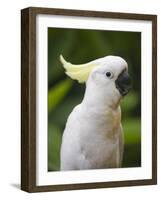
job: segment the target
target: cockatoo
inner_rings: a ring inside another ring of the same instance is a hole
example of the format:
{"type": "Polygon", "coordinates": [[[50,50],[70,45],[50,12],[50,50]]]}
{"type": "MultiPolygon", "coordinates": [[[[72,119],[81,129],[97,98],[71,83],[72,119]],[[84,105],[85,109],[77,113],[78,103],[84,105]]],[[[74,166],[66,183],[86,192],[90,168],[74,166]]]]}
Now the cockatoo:
{"type": "Polygon", "coordinates": [[[120,100],[129,92],[130,86],[130,77],[128,73],[128,67],[127,63],[123,58],[116,56],[108,56],[94,60],[88,63],[79,65],[74,65],[66,61],[61,54],[60,60],[66,71],[66,74],[72,79],[76,80],[80,83],[86,83],[86,88],[83,100],[80,104],[76,106],[68,117],[62,139],[60,160],[61,170],[75,170],[92,169],[115,168],[121,167],[123,156],[124,142],[123,135],[123,131],[121,123],[121,117],[120,100]]]}

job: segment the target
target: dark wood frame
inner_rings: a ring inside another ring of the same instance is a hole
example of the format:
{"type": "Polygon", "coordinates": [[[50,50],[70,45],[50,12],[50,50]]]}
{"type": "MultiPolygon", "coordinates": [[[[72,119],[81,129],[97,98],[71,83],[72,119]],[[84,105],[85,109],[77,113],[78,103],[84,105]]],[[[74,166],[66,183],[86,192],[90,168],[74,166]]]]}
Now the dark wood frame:
{"type": "Polygon", "coordinates": [[[47,8],[42,8],[30,7],[25,9],[21,10],[21,189],[25,191],[32,192],[37,192],[52,191],[63,190],[86,189],[94,188],[117,187],[127,186],[144,185],[150,185],[157,184],[157,16],[155,15],[135,14],[123,13],[101,12],[92,11],[72,10],[57,9],[47,8]],[[89,17],[112,18],[118,19],[141,20],[145,20],[152,21],[152,89],[153,87],[152,94],[152,138],[152,179],[144,180],[116,181],[110,182],[92,183],[74,184],[58,185],[36,186],[36,16],[39,14],[57,15],[70,16],[82,16],[89,17]]]}

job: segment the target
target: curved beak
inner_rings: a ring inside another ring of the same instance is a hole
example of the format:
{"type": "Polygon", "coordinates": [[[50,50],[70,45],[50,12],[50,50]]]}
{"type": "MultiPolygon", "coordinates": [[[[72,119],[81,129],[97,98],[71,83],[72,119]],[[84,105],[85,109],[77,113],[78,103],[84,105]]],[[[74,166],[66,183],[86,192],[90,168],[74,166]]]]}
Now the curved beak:
{"type": "Polygon", "coordinates": [[[118,77],[115,82],[116,86],[116,87],[119,91],[122,96],[128,95],[127,94],[131,88],[131,79],[127,71],[123,71],[118,77]]]}

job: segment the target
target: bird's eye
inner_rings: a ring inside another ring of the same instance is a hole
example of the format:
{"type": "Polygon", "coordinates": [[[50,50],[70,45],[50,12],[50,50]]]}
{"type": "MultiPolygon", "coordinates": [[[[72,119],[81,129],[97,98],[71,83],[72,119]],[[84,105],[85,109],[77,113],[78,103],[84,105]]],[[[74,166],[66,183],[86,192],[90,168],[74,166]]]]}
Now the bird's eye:
{"type": "Polygon", "coordinates": [[[110,72],[106,72],[106,76],[109,78],[113,78],[113,74],[110,72]]]}

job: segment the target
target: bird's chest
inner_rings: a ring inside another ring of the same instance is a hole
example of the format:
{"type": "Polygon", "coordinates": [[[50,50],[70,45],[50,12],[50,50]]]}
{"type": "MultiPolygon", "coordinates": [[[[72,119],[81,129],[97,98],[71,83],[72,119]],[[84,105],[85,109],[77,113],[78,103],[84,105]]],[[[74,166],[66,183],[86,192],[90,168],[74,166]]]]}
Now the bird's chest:
{"type": "Polygon", "coordinates": [[[85,161],[82,163],[89,168],[105,168],[118,167],[119,165],[119,138],[116,138],[114,139],[96,136],[97,137],[84,137],[80,144],[80,154],[83,159],[81,160],[85,161]]]}
{"type": "Polygon", "coordinates": [[[109,113],[108,117],[102,116],[103,117],[93,118],[95,119],[90,118],[90,120],[87,120],[83,123],[85,123],[83,127],[86,127],[85,129],[83,128],[82,133],[80,136],[80,151],[84,158],[87,162],[96,168],[105,167],[116,167],[117,163],[117,157],[119,149],[119,133],[120,121],[120,117],[118,113],[109,113]],[[88,124],[92,124],[92,126],[88,126],[88,124]]]}
{"type": "Polygon", "coordinates": [[[82,135],[81,133],[82,138],[86,138],[87,140],[91,140],[93,137],[93,140],[91,141],[103,139],[101,140],[106,140],[110,139],[111,140],[115,140],[117,137],[117,131],[120,126],[121,117],[120,112],[120,111],[116,110],[118,111],[108,111],[103,113],[98,113],[95,115],[86,115],[88,116],[83,118],[82,126],[80,126],[80,131],[81,129],[82,135]]]}

